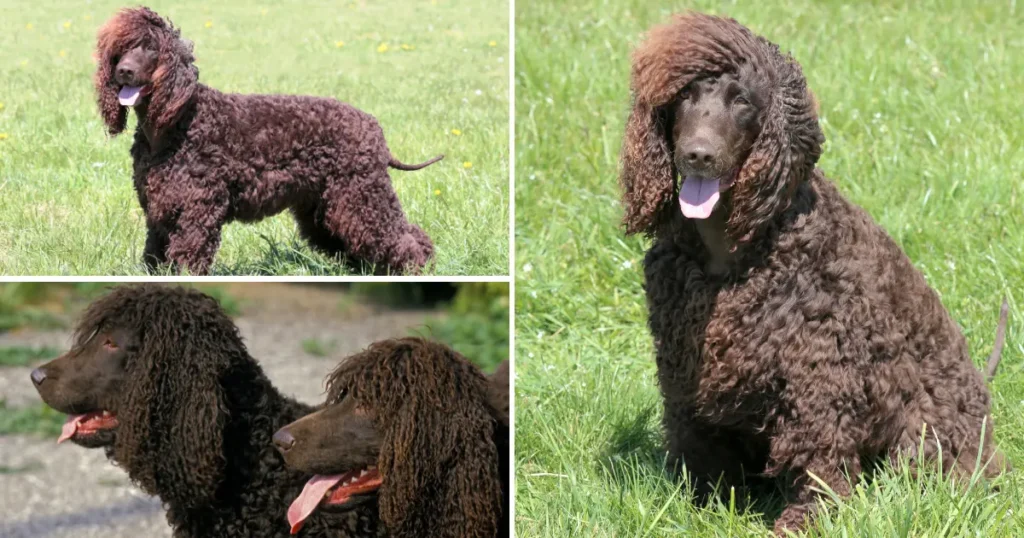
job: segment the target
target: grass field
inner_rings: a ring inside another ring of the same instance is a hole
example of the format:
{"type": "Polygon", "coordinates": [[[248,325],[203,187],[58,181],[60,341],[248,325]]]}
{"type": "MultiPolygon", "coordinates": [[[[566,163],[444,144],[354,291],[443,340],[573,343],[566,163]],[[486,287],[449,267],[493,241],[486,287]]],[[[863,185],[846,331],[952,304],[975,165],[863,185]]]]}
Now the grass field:
{"type": "MultiPolygon", "coordinates": [[[[425,272],[443,275],[481,275],[508,274],[508,3],[483,0],[408,0],[281,3],[231,0],[217,3],[152,1],[148,5],[180,27],[184,37],[194,41],[201,82],[227,92],[304,94],[336,97],[378,117],[393,154],[406,162],[417,162],[442,152],[447,159],[421,172],[392,171],[393,182],[409,219],[423,227],[436,243],[436,263],[425,272]]],[[[130,131],[114,140],[107,137],[96,108],[91,78],[96,31],[124,2],[101,0],[88,3],[0,0],[0,275],[119,275],[144,273],[140,260],[145,236],[143,217],[131,183],[130,131]]],[[[349,269],[311,250],[301,240],[289,215],[283,214],[255,225],[233,224],[226,226],[213,274],[343,274],[349,269]]]]}
{"type": "MultiPolygon", "coordinates": [[[[1008,296],[1012,320],[1000,372],[992,386],[996,440],[1017,468],[1024,466],[1024,272],[1024,145],[1020,101],[1024,91],[1024,13],[1015,1],[977,3],[956,1],[890,2],[670,2],[578,0],[519,0],[516,4],[516,277],[517,281],[516,526],[519,536],[767,536],[781,507],[778,498],[761,500],[745,510],[728,503],[694,506],[683,483],[664,474],[652,340],[648,333],[640,267],[647,240],[623,237],[617,185],[618,152],[628,107],[629,52],[647,28],[686,7],[733,16],[795,54],[821,104],[821,120],[828,141],[820,165],[848,197],[866,208],[889,231],[931,283],[962,328],[978,365],[991,349],[1001,296],[1008,296]]],[[[964,491],[928,472],[916,478],[896,467],[859,486],[852,498],[834,501],[808,535],[835,537],[1007,537],[1024,535],[1024,480],[1013,474],[1000,478],[998,493],[982,482],[964,491]]]]}

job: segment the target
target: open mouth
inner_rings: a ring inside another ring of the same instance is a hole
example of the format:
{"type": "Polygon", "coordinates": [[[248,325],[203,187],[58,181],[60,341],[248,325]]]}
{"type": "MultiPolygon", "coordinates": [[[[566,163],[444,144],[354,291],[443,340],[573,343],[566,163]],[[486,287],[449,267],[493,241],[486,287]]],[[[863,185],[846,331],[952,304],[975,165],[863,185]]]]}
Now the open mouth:
{"type": "Polygon", "coordinates": [[[680,188],[678,198],[681,211],[685,217],[693,219],[708,219],[721,198],[721,194],[730,188],[734,182],[738,173],[738,168],[719,177],[707,177],[696,175],[686,175],[680,188]]]}
{"type": "Polygon", "coordinates": [[[62,432],[58,439],[58,444],[70,439],[81,440],[95,435],[101,432],[110,430],[116,427],[118,423],[116,416],[107,411],[96,411],[77,415],[69,415],[62,429],[62,432]]]}
{"type": "Polygon", "coordinates": [[[306,519],[322,504],[334,506],[344,505],[352,500],[354,496],[375,491],[381,486],[382,480],[376,467],[372,465],[362,469],[335,475],[315,475],[307,483],[301,493],[290,506],[287,513],[292,535],[298,533],[306,519]]]}
{"type": "Polygon", "coordinates": [[[135,106],[141,98],[151,92],[151,85],[135,86],[128,86],[126,85],[121,87],[118,93],[118,98],[121,105],[126,106],[135,106]]]}

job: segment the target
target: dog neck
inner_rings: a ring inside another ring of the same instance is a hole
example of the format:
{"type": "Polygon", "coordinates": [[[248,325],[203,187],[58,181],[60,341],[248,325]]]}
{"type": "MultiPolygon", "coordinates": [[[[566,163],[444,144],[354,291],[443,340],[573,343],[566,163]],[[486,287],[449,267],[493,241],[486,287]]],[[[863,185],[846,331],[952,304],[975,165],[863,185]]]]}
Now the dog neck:
{"type": "Polygon", "coordinates": [[[147,142],[154,152],[156,151],[156,144],[157,140],[156,131],[149,120],[148,115],[148,99],[133,107],[138,121],[138,128],[143,134],[147,142]]]}
{"type": "Polygon", "coordinates": [[[717,207],[707,219],[697,219],[693,221],[708,255],[705,264],[705,272],[710,275],[721,276],[727,272],[735,257],[733,250],[733,242],[726,232],[728,217],[726,207],[717,207]]]}

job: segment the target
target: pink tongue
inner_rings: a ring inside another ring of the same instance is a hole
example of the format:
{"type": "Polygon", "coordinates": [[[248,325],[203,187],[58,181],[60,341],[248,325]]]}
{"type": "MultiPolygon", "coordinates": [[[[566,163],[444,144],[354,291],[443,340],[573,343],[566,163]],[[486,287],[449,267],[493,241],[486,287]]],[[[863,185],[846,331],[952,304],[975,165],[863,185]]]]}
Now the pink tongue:
{"type": "Polygon", "coordinates": [[[679,192],[679,203],[683,214],[688,218],[705,219],[710,216],[720,196],[719,191],[719,180],[715,178],[705,178],[694,176],[687,176],[679,192]]]}
{"type": "Polygon", "coordinates": [[[77,430],[78,426],[87,415],[85,414],[78,415],[69,415],[62,428],[62,432],[57,441],[58,445],[59,444],[71,438],[77,430]]]}
{"type": "Polygon", "coordinates": [[[303,490],[290,506],[287,513],[288,521],[291,527],[291,534],[296,534],[301,528],[304,521],[318,506],[327,492],[345,476],[343,473],[336,475],[315,475],[308,481],[303,490]]]}
{"type": "Polygon", "coordinates": [[[127,106],[134,106],[138,99],[139,98],[142,87],[137,87],[123,86],[118,95],[120,104],[127,106]]]}

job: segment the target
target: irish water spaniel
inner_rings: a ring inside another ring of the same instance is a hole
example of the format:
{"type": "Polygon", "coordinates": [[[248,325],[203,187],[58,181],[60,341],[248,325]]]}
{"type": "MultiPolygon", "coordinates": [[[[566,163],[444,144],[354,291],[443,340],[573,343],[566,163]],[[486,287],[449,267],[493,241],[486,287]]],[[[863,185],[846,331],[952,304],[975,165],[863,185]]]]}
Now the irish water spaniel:
{"type": "Polygon", "coordinates": [[[745,474],[788,477],[792,487],[786,508],[774,525],[777,533],[800,527],[815,505],[811,472],[840,494],[847,495],[865,459],[908,457],[912,463],[941,455],[943,468],[958,474],[972,473],[979,458],[988,477],[1006,465],[992,441],[989,393],[981,375],[972,363],[962,333],[922,275],[889,236],[864,210],[848,202],[816,166],[824,139],[818,124],[815,101],[796,61],[733,20],[690,13],[654,29],[634,53],[631,86],[634,103],[626,126],[621,171],[626,233],[644,233],[654,240],[643,261],[650,329],[654,340],[670,462],[684,464],[700,493],[707,494],[721,477],[728,486],[740,483],[745,474]]]}
{"type": "Polygon", "coordinates": [[[199,83],[191,46],[171,23],[145,7],[120,11],[99,30],[95,82],[100,112],[112,136],[125,130],[128,108],[134,109],[138,121],[133,146],[134,185],[146,218],[147,232],[143,261],[151,269],[167,263],[195,274],[207,274],[219,246],[222,226],[233,221],[254,222],[289,209],[295,217],[300,234],[311,246],[331,256],[346,255],[353,261],[372,263],[378,272],[418,272],[433,255],[433,245],[422,229],[406,220],[386,169],[416,170],[442,159],[442,155],[419,165],[403,165],[390,154],[380,124],[370,115],[331,98],[299,96],[227,94],[199,83]]]}
{"type": "MultiPolygon", "coordinates": [[[[193,289],[153,285],[121,286],[91,304],[79,320],[72,350],[33,371],[31,378],[43,400],[58,411],[70,414],[59,441],[70,440],[84,447],[102,447],[142,490],[161,499],[176,537],[288,537],[290,532],[285,520],[289,504],[299,494],[310,475],[288,469],[270,441],[275,430],[315,410],[279,394],[243,345],[237,328],[214,299],[193,289]]],[[[343,514],[324,513],[308,522],[301,536],[377,537],[376,507],[371,504],[343,514]]]]}
{"type": "Polygon", "coordinates": [[[445,345],[417,338],[405,338],[378,342],[342,362],[329,378],[326,407],[279,430],[273,437],[289,466],[315,475],[289,510],[288,521],[297,531],[310,514],[350,510],[374,499],[379,504],[380,520],[389,537],[486,538],[508,535],[508,381],[492,378],[490,383],[473,364],[445,345]]]}

